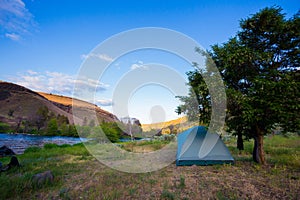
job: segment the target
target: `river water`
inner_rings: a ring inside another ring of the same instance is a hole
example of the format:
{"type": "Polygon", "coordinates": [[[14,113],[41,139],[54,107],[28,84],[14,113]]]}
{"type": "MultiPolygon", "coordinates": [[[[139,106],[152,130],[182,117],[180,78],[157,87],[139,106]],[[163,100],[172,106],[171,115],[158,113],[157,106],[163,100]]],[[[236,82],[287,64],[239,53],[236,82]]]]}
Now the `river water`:
{"type": "Polygon", "coordinates": [[[20,154],[24,153],[25,149],[29,147],[34,146],[42,147],[47,143],[52,143],[60,145],[64,144],[68,144],[72,145],[78,143],[84,142],[88,140],[89,139],[83,138],[70,137],[60,136],[39,136],[35,135],[19,134],[10,134],[0,133],[0,148],[4,145],[13,150],[16,154],[20,154]]]}

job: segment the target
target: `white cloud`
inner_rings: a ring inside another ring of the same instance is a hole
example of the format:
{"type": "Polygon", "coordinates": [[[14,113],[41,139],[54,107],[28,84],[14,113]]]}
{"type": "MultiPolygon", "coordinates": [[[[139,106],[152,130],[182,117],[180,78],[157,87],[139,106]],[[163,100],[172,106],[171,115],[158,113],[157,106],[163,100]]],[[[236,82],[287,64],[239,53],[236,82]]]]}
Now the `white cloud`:
{"type": "Polygon", "coordinates": [[[1,30],[0,34],[4,34],[5,36],[6,37],[12,40],[17,41],[21,39],[21,35],[26,34],[28,34],[32,28],[36,25],[36,23],[33,16],[26,7],[25,3],[21,0],[1,0],[0,7],[0,22],[1,30]]]}
{"type": "Polygon", "coordinates": [[[88,58],[88,55],[86,54],[82,54],[81,56],[80,54],[80,59],[82,59],[83,60],[88,58]]]}
{"type": "Polygon", "coordinates": [[[27,73],[31,75],[37,75],[39,73],[31,70],[27,70],[27,73]]]}
{"type": "Polygon", "coordinates": [[[14,33],[6,33],[5,36],[10,39],[14,41],[19,41],[20,39],[20,35],[18,35],[14,33]]]}
{"type": "Polygon", "coordinates": [[[102,60],[109,62],[112,62],[113,60],[114,59],[109,56],[105,54],[99,54],[98,57],[102,60]]]}
{"type": "Polygon", "coordinates": [[[96,104],[100,106],[112,106],[113,104],[113,103],[112,99],[98,99],[100,100],[96,100],[96,104]]]}
{"type": "Polygon", "coordinates": [[[94,54],[93,53],[86,55],[87,54],[83,54],[79,57],[81,57],[81,59],[86,59],[94,57],[95,58],[99,58],[101,60],[108,62],[112,62],[114,59],[106,54],[94,54]]]}
{"type": "Polygon", "coordinates": [[[130,68],[131,70],[140,69],[146,69],[144,70],[148,69],[148,67],[144,65],[142,61],[137,61],[137,63],[132,64],[130,68]]]}
{"type": "Polygon", "coordinates": [[[71,95],[73,91],[74,86],[81,87],[79,88],[83,90],[94,91],[102,91],[106,90],[109,86],[97,80],[87,79],[78,79],[74,76],[57,72],[50,72],[48,71],[44,73],[37,72],[35,71],[29,70],[25,73],[19,74],[15,77],[9,80],[15,83],[36,91],[65,95],[71,95]]]}
{"type": "Polygon", "coordinates": [[[74,84],[76,84],[76,87],[82,91],[86,90],[91,91],[101,91],[105,90],[110,86],[107,84],[105,84],[97,80],[89,79],[85,77],[80,77],[82,78],[76,78],[78,79],[74,80],[74,84]]]}

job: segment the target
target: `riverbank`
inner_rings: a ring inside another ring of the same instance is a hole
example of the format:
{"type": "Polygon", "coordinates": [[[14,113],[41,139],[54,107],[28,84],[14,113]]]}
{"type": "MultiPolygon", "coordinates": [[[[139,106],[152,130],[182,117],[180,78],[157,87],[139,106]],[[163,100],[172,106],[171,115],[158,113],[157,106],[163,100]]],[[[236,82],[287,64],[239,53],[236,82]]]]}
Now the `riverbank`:
{"type": "MultiPolygon", "coordinates": [[[[275,136],[265,138],[265,148],[268,165],[263,166],[253,163],[251,157],[252,141],[245,143],[245,151],[240,152],[235,149],[233,140],[226,144],[236,160],[235,165],[176,167],[174,163],[158,171],[141,174],[130,174],[116,171],[98,162],[85,148],[83,144],[56,146],[58,145],[46,145],[44,149],[36,148],[30,148],[23,154],[17,156],[22,166],[0,174],[0,199],[210,199],[300,199],[300,137],[289,137],[275,136]],[[33,186],[31,178],[34,174],[43,172],[51,169],[54,175],[53,183],[46,184],[38,188],[33,186]]],[[[0,158],[3,165],[9,163],[9,158],[0,158]]]]}
{"type": "Polygon", "coordinates": [[[22,154],[27,148],[32,146],[41,147],[48,143],[51,143],[60,145],[67,144],[71,145],[87,141],[89,139],[76,137],[60,136],[45,136],[29,134],[12,134],[0,133],[0,147],[5,146],[11,149],[14,153],[18,154],[22,154]]]}

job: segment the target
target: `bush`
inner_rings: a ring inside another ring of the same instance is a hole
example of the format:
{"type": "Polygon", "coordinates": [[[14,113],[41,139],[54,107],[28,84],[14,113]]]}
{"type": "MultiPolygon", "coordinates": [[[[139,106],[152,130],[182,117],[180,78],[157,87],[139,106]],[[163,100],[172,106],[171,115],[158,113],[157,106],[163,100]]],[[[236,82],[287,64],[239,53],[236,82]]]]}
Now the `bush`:
{"type": "Polygon", "coordinates": [[[0,133],[5,133],[10,132],[10,126],[8,124],[1,122],[0,123],[0,133]]]}
{"type": "MultiPolygon", "coordinates": [[[[39,133],[39,131],[38,130],[34,128],[35,129],[31,129],[29,132],[29,134],[31,134],[38,135],[39,133]]],[[[40,132],[42,132],[41,130],[40,132]]]]}
{"type": "Polygon", "coordinates": [[[51,143],[47,143],[44,145],[44,149],[51,149],[59,147],[59,145],[51,143]]]}
{"type": "Polygon", "coordinates": [[[62,148],[66,148],[72,146],[69,144],[63,144],[58,147],[62,148]]]}
{"type": "Polygon", "coordinates": [[[36,146],[31,146],[33,147],[29,147],[23,152],[26,153],[33,152],[37,152],[41,150],[41,148],[36,146]]]}
{"type": "Polygon", "coordinates": [[[112,142],[118,142],[121,137],[121,130],[116,123],[110,122],[103,122],[101,125],[101,126],[94,127],[92,132],[94,132],[88,137],[96,139],[96,141],[101,142],[106,141],[108,140],[104,137],[104,133],[108,139],[112,142]]]}

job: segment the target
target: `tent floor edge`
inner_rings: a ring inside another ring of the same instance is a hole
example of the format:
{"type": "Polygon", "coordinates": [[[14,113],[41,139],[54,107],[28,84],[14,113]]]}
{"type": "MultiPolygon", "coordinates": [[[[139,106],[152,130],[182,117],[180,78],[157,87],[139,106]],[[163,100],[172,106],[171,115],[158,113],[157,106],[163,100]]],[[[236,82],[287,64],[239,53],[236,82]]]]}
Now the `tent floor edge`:
{"type": "Polygon", "coordinates": [[[222,164],[234,165],[234,161],[232,160],[176,160],[176,166],[190,166],[195,165],[200,166],[217,165],[224,165],[222,164]]]}

